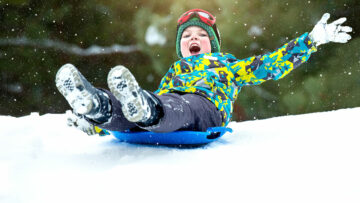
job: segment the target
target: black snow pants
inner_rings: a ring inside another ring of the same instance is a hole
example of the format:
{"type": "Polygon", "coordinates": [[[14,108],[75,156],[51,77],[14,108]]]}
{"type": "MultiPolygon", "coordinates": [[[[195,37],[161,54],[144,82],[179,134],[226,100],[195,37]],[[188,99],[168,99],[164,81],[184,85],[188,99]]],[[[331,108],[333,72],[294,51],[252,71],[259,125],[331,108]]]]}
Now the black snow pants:
{"type": "Polygon", "coordinates": [[[160,120],[158,124],[151,126],[144,127],[128,121],[124,116],[122,112],[120,103],[110,91],[104,90],[109,96],[112,108],[112,118],[107,122],[102,124],[92,123],[101,128],[113,131],[119,131],[132,130],[137,131],[145,130],[155,132],[169,132],[181,130],[206,131],[207,128],[221,126],[223,121],[223,117],[221,113],[211,101],[202,96],[194,94],[185,94],[169,93],[161,95],[155,95],[159,100],[163,109],[164,116],[160,120]]]}

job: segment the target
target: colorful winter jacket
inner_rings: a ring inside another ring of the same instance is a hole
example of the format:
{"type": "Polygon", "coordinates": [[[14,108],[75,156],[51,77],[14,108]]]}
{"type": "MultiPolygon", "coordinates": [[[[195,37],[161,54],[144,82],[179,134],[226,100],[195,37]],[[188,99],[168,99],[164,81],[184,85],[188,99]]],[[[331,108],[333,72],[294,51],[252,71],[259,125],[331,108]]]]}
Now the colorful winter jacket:
{"type": "Polygon", "coordinates": [[[271,79],[277,80],[283,77],[303,63],[307,61],[312,53],[317,49],[308,36],[308,32],[301,36],[289,42],[273,52],[244,59],[236,59],[233,55],[226,53],[209,53],[192,56],[187,57],[175,62],[161,81],[159,88],[154,92],[159,95],[173,92],[192,93],[204,96],[216,105],[223,115],[223,126],[226,126],[230,121],[233,110],[233,106],[238,94],[243,86],[253,85],[257,85],[271,79]]]}

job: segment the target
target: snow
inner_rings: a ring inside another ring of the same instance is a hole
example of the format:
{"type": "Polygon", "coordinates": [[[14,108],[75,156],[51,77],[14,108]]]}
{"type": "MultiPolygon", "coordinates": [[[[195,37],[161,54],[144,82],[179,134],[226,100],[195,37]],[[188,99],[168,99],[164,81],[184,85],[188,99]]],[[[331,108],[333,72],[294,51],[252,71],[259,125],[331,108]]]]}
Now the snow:
{"type": "MultiPolygon", "coordinates": [[[[110,46],[106,47],[99,46],[97,45],[93,45],[87,48],[82,48],[75,44],[70,44],[62,41],[50,39],[44,39],[38,40],[34,39],[30,39],[26,37],[19,37],[15,38],[0,38],[0,46],[10,46],[8,45],[16,46],[26,46],[35,47],[35,53],[38,48],[51,48],[62,51],[65,53],[77,55],[82,56],[87,56],[102,55],[120,53],[129,53],[139,51],[140,48],[136,45],[124,45],[114,44],[110,46]]],[[[0,54],[0,58],[3,56],[0,54]]],[[[77,36],[77,34],[74,35],[77,36]]]]}
{"type": "Polygon", "coordinates": [[[158,45],[163,46],[164,46],[167,40],[165,35],[160,32],[158,28],[154,25],[150,25],[147,29],[145,36],[145,42],[150,46],[158,45]]]}
{"type": "Polygon", "coordinates": [[[253,25],[248,31],[248,35],[253,36],[259,36],[263,34],[263,30],[258,26],[257,25],[253,25]]]}
{"type": "Polygon", "coordinates": [[[200,148],[176,148],[130,144],[118,142],[113,136],[102,137],[89,136],[73,128],[67,127],[65,114],[48,114],[40,116],[36,113],[23,117],[0,116],[2,127],[0,135],[0,202],[12,203],[65,202],[226,202],[300,202],[344,202],[351,203],[360,201],[360,134],[358,128],[360,108],[353,108],[334,111],[293,116],[287,116],[239,123],[233,122],[229,125],[235,132],[224,135],[220,140],[200,148]]]}

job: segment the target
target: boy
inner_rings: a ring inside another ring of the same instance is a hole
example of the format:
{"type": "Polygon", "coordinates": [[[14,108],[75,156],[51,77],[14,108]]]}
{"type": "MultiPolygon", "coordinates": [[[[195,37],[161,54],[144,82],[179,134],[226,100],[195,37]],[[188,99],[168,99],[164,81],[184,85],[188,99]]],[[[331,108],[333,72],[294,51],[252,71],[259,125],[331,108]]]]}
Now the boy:
{"type": "Polygon", "coordinates": [[[206,131],[207,127],[225,126],[230,122],[233,109],[233,105],[242,86],[251,85],[256,85],[271,79],[277,80],[283,77],[301,64],[307,61],[312,53],[316,51],[317,46],[331,41],[345,43],[352,38],[346,32],[351,32],[353,28],[346,26],[339,26],[347,20],[342,18],[330,24],[326,24],[330,14],[324,14],[322,18],[315,26],[310,34],[306,33],[286,44],[274,52],[240,60],[229,54],[220,52],[220,46],[221,42],[220,35],[215,23],[216,19],[209,12],[199,9],[193,9],[186,12],[179,18],[177,28],[176,51],[180,59],[171,66],[168,72],[162,80],[158,90],[153,93],[141,89],[134,77],[129,70],[122,66],[116,66],[108,73],[108,84],[110,91],[102,89],[95,89],[72,64],[64,64],[56,75],[56,86],[69,103],[77,117],[70,118],[70,123],[78,127],[89,134],[94,134],[94,126],[113,131],[138,130],[147,130],[157,132],[168,132],[182,130],[206,131]]]}

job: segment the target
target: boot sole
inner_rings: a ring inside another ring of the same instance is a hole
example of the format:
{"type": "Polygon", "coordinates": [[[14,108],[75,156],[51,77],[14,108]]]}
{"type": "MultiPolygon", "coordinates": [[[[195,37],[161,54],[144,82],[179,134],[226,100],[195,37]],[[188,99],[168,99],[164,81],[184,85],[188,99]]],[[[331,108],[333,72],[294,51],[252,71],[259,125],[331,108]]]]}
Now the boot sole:
{"type": "Polygon", "coordinates": [[[122,111],[125,117],[131,122],[141,122],[143,118],[149,117],[150,111],[147,103],[145,103],[144,97],[136,80],[129,70],[123,66],[117,66],[112,68],[108,75],[107,81],[109,89],[120,102],[122,106],[122,111]]]}
{"type": "Polygon", "coordinates": [[[76,112],[80,114],[85,114],[91,111],[93,105],[92,98],[92,94],[86,90],[85,86],[81,78],[80,73],[72,64],[64,64],[59,70],[56,75],[56,86],[59,91],[65,98],[73,109],[76,112]]]}

